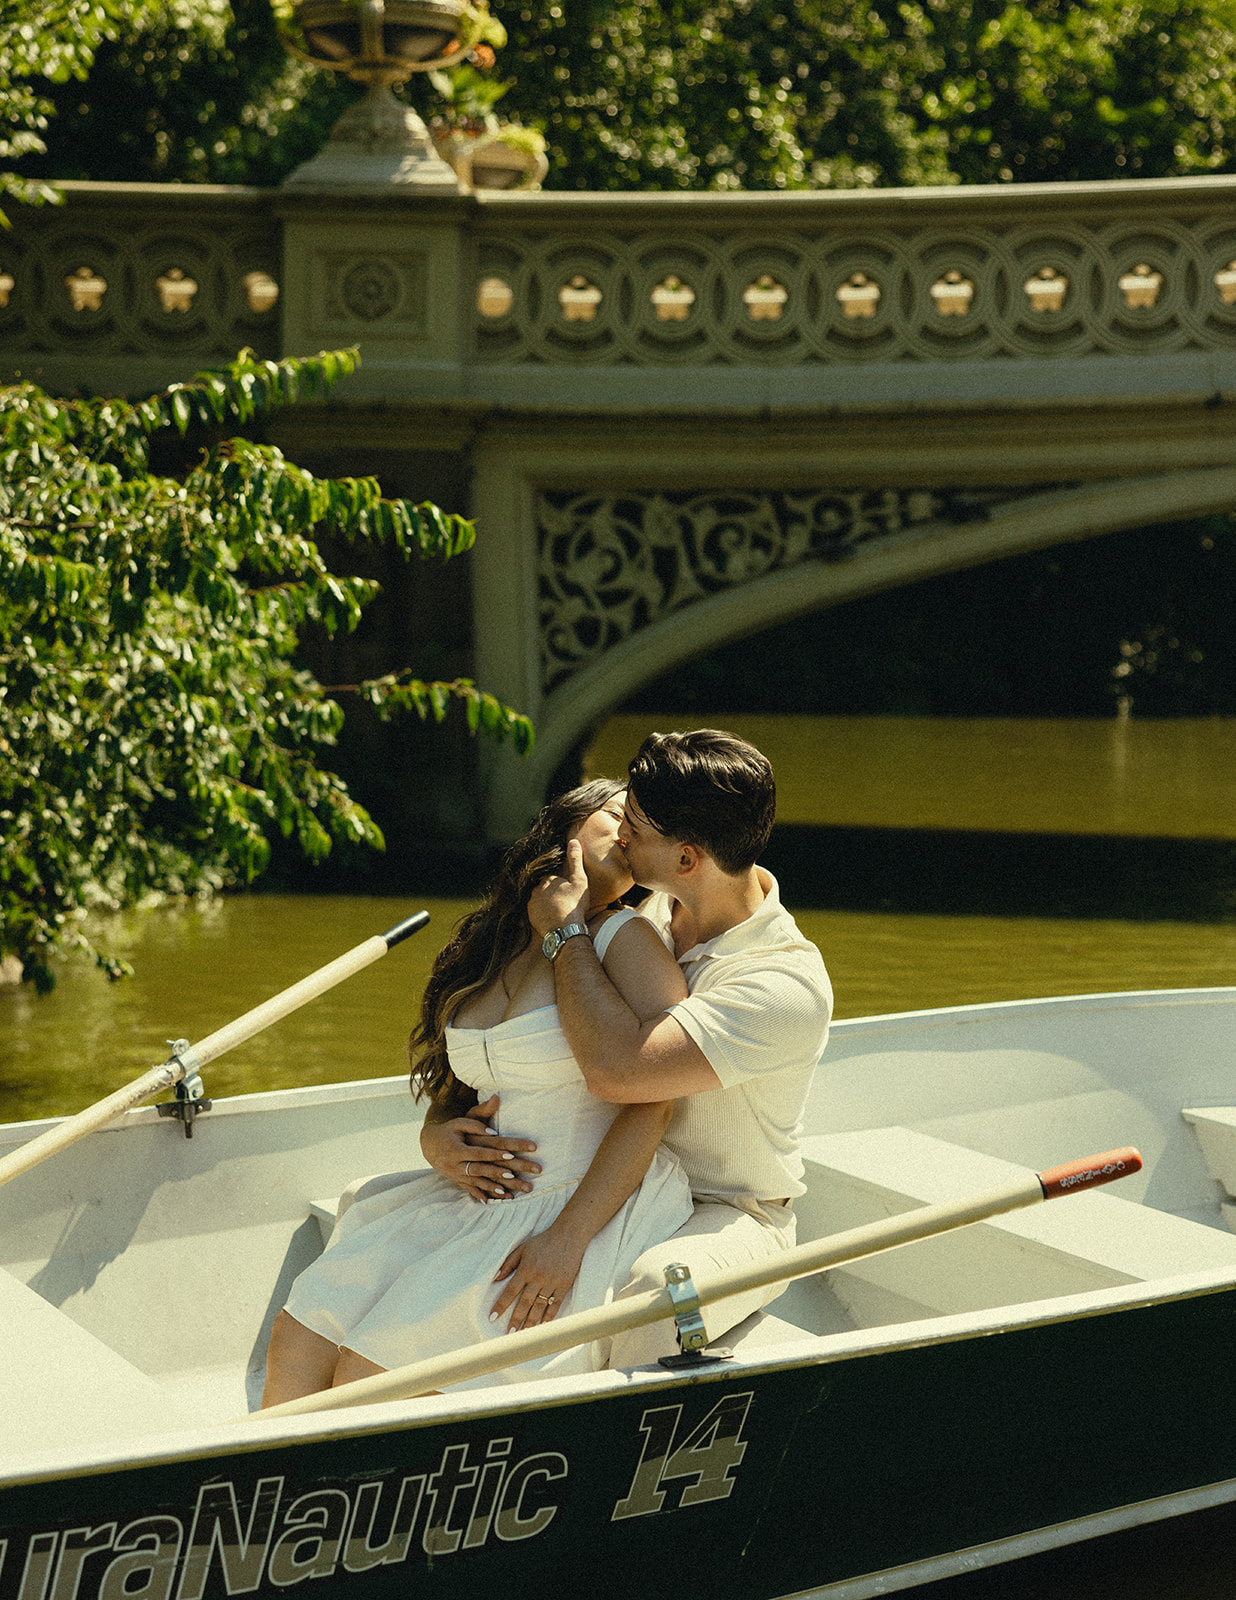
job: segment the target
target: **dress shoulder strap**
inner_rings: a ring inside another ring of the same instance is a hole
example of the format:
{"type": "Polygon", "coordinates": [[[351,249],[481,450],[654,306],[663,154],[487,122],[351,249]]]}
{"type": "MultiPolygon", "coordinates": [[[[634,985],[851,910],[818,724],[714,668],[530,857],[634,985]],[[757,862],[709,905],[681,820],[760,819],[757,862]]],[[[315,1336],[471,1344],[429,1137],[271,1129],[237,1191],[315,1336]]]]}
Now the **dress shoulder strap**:
{"type": "Polygon", "coordinates": [[[617,932],[631,920],[640,914],[633,908],[625,907],[606,920],[602,925],[595,938],[594,945],[598,960],[603,961],[610,944],[617,932]]]}

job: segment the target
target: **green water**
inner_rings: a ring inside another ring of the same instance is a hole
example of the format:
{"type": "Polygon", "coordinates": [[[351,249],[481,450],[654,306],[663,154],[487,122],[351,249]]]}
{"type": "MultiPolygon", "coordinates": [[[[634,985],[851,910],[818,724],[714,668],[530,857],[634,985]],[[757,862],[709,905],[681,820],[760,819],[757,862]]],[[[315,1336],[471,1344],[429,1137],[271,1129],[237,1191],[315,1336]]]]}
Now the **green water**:
{"type": "MultiPolygon", "coordinates": [[[[112,919],[98,929],[110,949],[132,961],[137,976],[115,985],[81,963],[65,964],[55,993],[41,1000],[28,987],[0,989],[0,1122],[73,1112],[166,1057],[167,1038],[198,1039],[423,905],[431,912],[431,926],[370,968],[207,1068],[207,1093],[221,1095],[404,1072],[404,1046],[431,962],[468,900],[254,895],[197,905],[162,906],[112,919]]],[[[734,729],[755,739],[775,762],[784,819],[800,824],[1156,835],[1236,839],[1236,722],[1035,723],[754,718],[734,718],[734,729]]],[[[977,916],[805,908],[787,880],[782,893],[829,962],[841,1017],[1031,996],[1236,983],[1236,921],[977,916]]],[[[668,717],[616,719],[601,732],[587,760],[592,770],[618,770],[648,727],[676,725],[668,717]]]]}
{"type": "MultiPolygon", "coordinates": [[[[805,717],[743,714],[720,723],[767,753],[777,776],[779,823],[994,830],[1014,832],[1236,839],[1236,719],[1182,718],[1168,721],[983,718],[805,717]]],[[[591,772],[620,773],[647,732],[695,725],[666,716],[624,715],[611,718],[595,736],[585,758],[591,772]]]]}

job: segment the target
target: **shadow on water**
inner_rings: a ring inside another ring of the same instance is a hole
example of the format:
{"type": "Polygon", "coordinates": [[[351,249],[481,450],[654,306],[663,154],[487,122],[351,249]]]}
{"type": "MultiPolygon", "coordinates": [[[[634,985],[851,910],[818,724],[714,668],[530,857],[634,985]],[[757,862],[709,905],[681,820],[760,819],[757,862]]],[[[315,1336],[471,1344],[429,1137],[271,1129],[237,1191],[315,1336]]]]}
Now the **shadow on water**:
{"type": "Polygon", "coordinates": [[[874,827],[823,827],[788,823],[777,827],[763,860],[799,906],[819,909],[892,913],[1224,923],[1236,922],[1236,843],[1227,840],[874,827]]]}

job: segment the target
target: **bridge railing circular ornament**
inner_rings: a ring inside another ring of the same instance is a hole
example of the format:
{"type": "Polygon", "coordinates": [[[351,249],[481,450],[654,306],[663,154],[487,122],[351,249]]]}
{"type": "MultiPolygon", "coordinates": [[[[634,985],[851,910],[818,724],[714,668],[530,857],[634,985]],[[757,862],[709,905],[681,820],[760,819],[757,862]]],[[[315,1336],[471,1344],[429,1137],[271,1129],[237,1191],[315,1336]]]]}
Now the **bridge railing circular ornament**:
{"type": "Polygon", "coordinates": [[[908,228],[800,225],[760,231],[684,221],[679,228],[590,227],[585,235],[566,222],[516,229],[489,221],[476,231],[477,280],[504,284],[511,298],[498,316],[493,293],[475,312],[474,353],[482,360],[535,363],[741,366],[1002,360],[1141,355],[1188,349],[1236,348],[1236,227],[1219,215],[1114,222],[1109,216],[1033,218],[1023,222],[928,224],[908,228]],[[591,308],[578,313],[575,278],[585,279],[591,308]],[[667,315],[666,284],[673,284],[673,312],[667,315]]]}
{"type": "Polygon", "coordinates": [[[173,229],[165,218],[128,214],[83,222],[62,210],[47,209],[26,220],[20,236],[6,238],[0,269],[0,339],[9,349],[42,352],[70,349],[81,356],[111,359],[130,356],[136,351],[181,361],[230,360],[238,348],[250,346],[263,356],[278,355],[279,252],[275,232],[260,219],[242,214],[208,218],[183,217],[173,229]]]}

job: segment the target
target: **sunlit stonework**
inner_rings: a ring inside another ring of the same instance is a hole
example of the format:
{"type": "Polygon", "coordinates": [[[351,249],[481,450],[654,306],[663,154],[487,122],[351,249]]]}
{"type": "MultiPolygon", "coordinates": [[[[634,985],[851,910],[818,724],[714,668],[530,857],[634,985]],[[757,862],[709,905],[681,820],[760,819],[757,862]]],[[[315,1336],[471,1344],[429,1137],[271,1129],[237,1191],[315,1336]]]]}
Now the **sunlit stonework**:
{"type": "Polygon", "coordinates": [[[108,289],[108,282],[91,267],[82,265],[64,279],[74,312],[101,310],[104,296],[108,289]]]}

